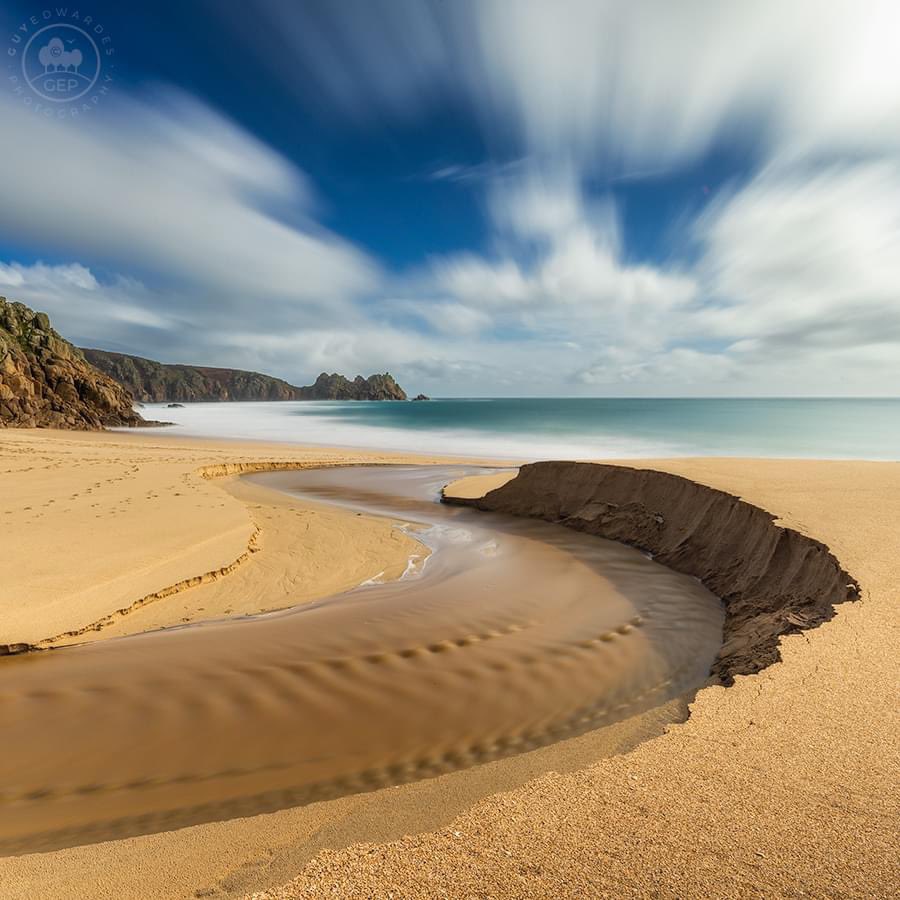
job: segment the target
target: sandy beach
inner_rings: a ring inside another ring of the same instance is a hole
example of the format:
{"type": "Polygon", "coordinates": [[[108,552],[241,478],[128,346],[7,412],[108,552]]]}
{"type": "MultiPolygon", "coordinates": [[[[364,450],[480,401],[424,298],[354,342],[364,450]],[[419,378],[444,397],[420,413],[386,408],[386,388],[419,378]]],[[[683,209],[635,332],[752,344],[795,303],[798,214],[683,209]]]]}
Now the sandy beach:
{"type": "Polygon", "coordinates": [[[275,463],[288,467],[350,463],[397,463],[411,460],[398,454],[363,454],[326,450],[304,451],[285,445],[192,441],[108,433],[96,435],[7,431],[2,435],[4,525],[9,545],[3,557],[0,643],[25,642],[42,646],[129,633],[201,619],[283,607],[286,583],[308,600],[352,587],[380,573],[399,575],[418,545],[380,518],[342,515],[319,505],[288,506],[277,493],[237,482],[233,476],[275,463]],[[189,603],[172,598],[191,587],[189,603]],[[278,557],[278,570],[268,569],[268,560],[278,557]],[[305,534],[301,553],[296,534],[305,534]]]}
{"type": "MultiPolygon", "coordinates": [[[[900,507],[900,465],[889,463],[717,459],[638,462],[730,492],[777,515],[782,523],[825,543],[864,588],[860,602],[839,606],[834,621],[782,641],[783,661],[727,687],[707,686],[692,703],[690,719],[659,734],[673,713],[653,711],[605,730],[439,778],[270,814],[49,853],[0,859],[3,897],[227,897],[265,891],[264,897],[627,896],[890,896],[900,885],[892,844],[900,811],[892,790],[900,762],[895,702],[898,679],[896,522],[900,507]]],[[[310,503],[287,502],[281,494],[233,477],[244,471],[349,463],[456,462],[452,459],[111,433],[0,432],[0,508],[6,544],[0,564],[0,644],[26,643],[46,647],[267,610],[334,594],[374,577],[397,578],[421,545],[389,520],[310,503]]],[[[459,489],[474,497],[491,485],[475,479],[459,489]]]]}

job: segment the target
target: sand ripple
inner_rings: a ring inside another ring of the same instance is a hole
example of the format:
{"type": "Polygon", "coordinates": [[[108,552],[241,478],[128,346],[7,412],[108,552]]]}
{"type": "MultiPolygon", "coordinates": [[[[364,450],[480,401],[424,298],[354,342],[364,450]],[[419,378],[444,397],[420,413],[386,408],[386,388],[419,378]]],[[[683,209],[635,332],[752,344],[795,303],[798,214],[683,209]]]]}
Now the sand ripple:
{"type": "Polygon", "coordinates": [[[172,629],[0,662],[0,724],[7,741],[0,765],[0,851],[8,853],[54,848],[261,812],[435,775],[559,740],[652,707],[702,683],[719,645],[722,620],[720,603],[695,580],[672,572],[631,549],[551,525],[440,506],[433,501],[440,486],[460,474],[460,469],[424,467],[356,467],[250,476],[284,490],[425,526],[414,533],[433,553],[413,578],[368,586],[279,614],[172,629]]]}

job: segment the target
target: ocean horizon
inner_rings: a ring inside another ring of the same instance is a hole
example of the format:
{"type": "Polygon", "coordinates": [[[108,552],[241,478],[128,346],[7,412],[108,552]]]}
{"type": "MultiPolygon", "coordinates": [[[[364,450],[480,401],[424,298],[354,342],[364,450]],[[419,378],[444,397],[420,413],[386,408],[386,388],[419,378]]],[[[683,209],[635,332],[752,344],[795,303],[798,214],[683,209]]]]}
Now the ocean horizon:
{"type": "Polygon", "coordinates": [[[228,438],[522,460],[710,456],[882,460],[900,460],[900,398],[437,398],[425,402],[309,401],[188,403],[172,409],[165,403],[144,404],[144,417],[173,422],[173,426],[150,430],[187,436],[228,438]]]}

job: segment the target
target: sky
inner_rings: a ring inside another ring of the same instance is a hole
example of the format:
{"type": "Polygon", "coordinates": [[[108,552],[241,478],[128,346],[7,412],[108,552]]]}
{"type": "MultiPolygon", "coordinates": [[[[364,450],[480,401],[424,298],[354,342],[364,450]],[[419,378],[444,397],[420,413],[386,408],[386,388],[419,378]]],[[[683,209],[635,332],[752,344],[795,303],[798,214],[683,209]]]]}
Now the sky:
{"type": "Polygon", "coordinates": [[[254,369],[305,385],[323,370],[355,374],[389,370],[408,391],[440,396],[657,396],[898,395],[900,386],[900,8],[896,0],[679,0],[284,0],[91,3],[89,7],[0,0],[0,37],[5,57],[0,101],[0,294],[48,312],[58,330],[75,343],[175,362],[254,369]],[[46,68],[54,35],[59,42],[69,69],[46,68]]]}

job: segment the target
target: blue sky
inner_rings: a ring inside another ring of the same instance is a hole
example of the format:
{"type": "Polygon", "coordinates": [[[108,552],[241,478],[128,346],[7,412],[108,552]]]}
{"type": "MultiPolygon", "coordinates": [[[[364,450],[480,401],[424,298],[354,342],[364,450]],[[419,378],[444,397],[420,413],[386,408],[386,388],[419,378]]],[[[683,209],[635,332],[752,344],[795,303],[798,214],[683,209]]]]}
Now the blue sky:
{"type": "Polygon", "coordinates": [[[323,369],[353,373],[389,369],[409,388],[437,395],[601,395],[896,394],[900,361],[900,70],[892,40],[900,23],[894,3],[833,1],[827,17],[809,0],[747,4],[520,0],[304,0],[300,2],[92,4],[91,9],[6,1],[0,14],[7,63],[0,156],[0,293],[48,310],[60,330],[77,342],[173,361],[255,368],[305,384],[323,369]],[[45,25],[84,24],[103,39],[102,80],[84,102],[49,104],[20,81],[25,40],[45,25]]]}

